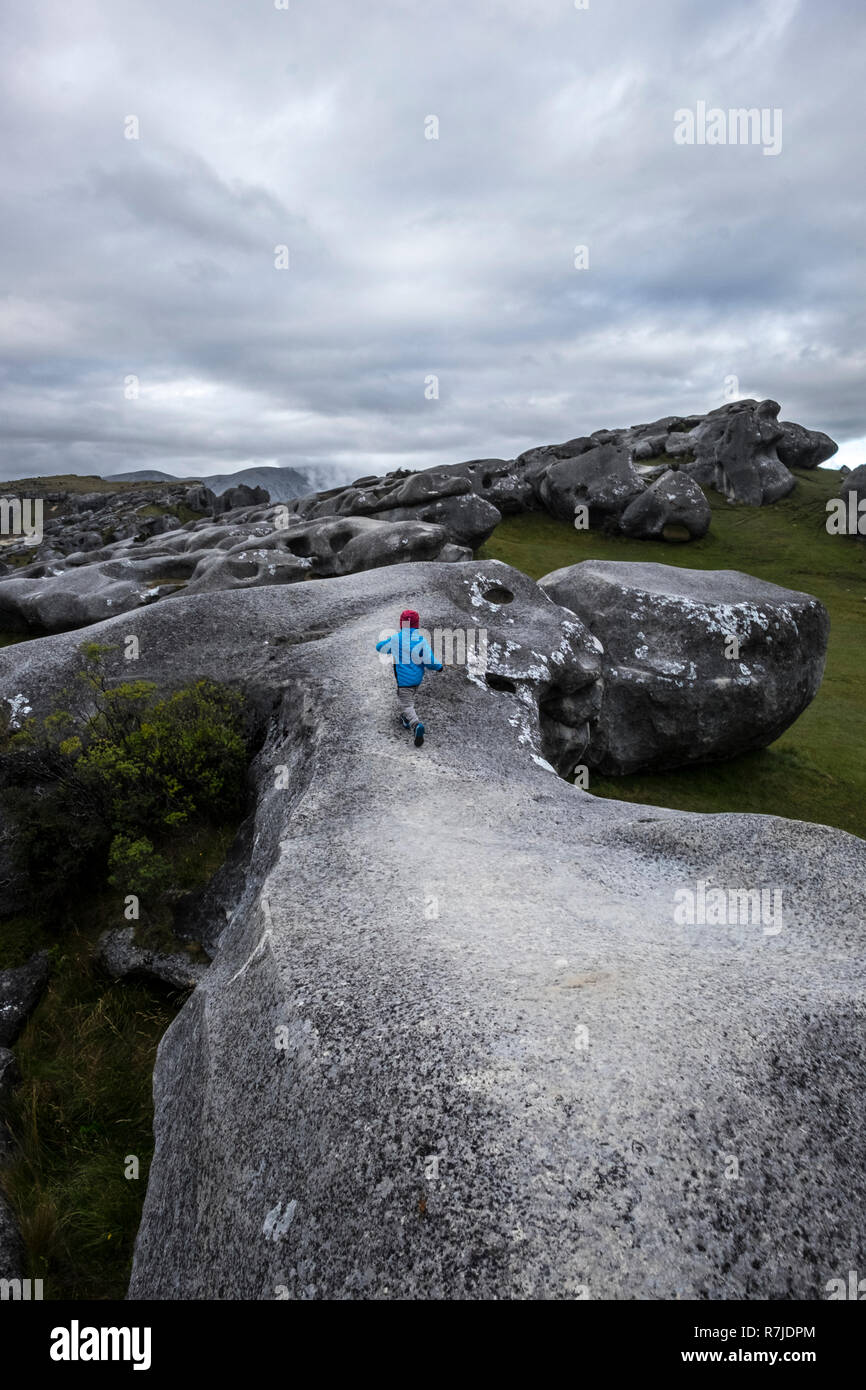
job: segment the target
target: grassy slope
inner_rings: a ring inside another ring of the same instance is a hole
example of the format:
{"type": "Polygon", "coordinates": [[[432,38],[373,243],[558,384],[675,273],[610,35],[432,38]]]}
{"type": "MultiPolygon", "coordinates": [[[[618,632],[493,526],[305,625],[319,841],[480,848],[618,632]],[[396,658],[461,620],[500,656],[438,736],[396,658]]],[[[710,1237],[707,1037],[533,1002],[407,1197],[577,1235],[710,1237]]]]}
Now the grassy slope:
{"type": "MultiPolygon", "coordinates": [[[[0,1181],[17,1215],[27,1251],[27,1276],[43,1279],[45,1299],[124,1298],[152,1153],[152,1076],[158,1042],[187,996],[145,981],[114,983],[93,965],[92,954],[100,933],[108,928],[126,925],[117,891],[106,890],[76,904],[74,925],[62,934],[25,916],[0,922],[0,969],[19,966],[37,949],[49,948],[52,961],[52,979],[14,1047],[22,1077],[7,1118],[16,1144],[12,1165],[0,1172],[0,1181]],[[127,1177],[129,1156],[138,1159],[138,1176],[127,1177]]],[[[188,890],[205,884],[223,861],[237,826],[230,824],[218,829],[199,827],[170,850],[177,886],[188,890]]],[[[150,924],[144,915],[137,936],[147,947],[175,949],[161,919],[150,924]]],[[[193,959],[204,959],[193,946],[189,946],[193,959]]]]}
{"type": "Polygon", "coordinates": [[[598,795],[694,811],[746,811],[775,814],[837,826],[866,838],[866,722],[863,718],[866,664],[866,546],[850,538],[826,533],[826,499],[838,496],[839,473],[827,470],[799,471],[797,488],[788,499],[767,508],[732,507],[714,493],[708,494],[714,515],[710,532],[702,541],[679,545],[639,541],[582,531],[538,513],[505,519],[479,555],[501,559],[536,579],[557,568],[590,559],[655,561],[693,569],[738,569],[783,586],[808,592],[821,599],[831,615],[831,632],[824,681],[816,699],[795,724],[770,748],[723,763],[677,770],[667,773],[592,780],[589,789],[598,795]]]}

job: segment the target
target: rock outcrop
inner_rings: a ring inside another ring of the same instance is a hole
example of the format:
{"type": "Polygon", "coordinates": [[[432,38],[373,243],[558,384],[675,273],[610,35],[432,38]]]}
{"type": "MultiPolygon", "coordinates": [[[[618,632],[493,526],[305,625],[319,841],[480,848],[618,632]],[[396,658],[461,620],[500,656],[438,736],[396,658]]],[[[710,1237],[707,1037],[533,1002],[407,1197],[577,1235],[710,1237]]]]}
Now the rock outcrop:
{"type": "MultiPolygon", "coordinates": [[[[866,910],[866,844],[840,831],[763,816],[691,815],[592,798],[552,773],[581,755],[585,730],[597,717],[599,652],[580,622],[524,576],[496,562],[392,566],[278,591],[268,587],[180,597],[101,624],[92,635],[111,646],[130,628],[140,637],[140,675],[167,685],[205,676],[282,692],[281,705],[251,772],[257,804],[244,833],[247,873],[232,875],[214,962],[162,1040],[155,1073],[156,1143],[129,1291],[132,1299],[815,1298],[864,1241],[861,1118],[851,1100],[862,1088],[866,910]],[[373,649],[407,602],[421,610],[423,626],[474,634],[472,657],[425,679],[420,698],[429,738],[418,751],[397,724],[392,677],[373,649]],[[771,915],[701,919],[708,883],[729,903],[747,889],[779,894],[771,915]]],[[[0,694],[44,709],[76,667],[78,636],[63,634],[0,652],[0,694]]],[[[117,652],[108,674],[128,675],[117,652]]]]}
{"type": "Polygon", "coordinates": [[[0,1046],[6,1047],[15,1040],[38,1002],[46,985],[50,971],[47,952],[41,952],[33,956],[24,966],[0,971],[0,1046]]]}
{"type": "Polygon", "coordinates": [[[117,541],[141,541],[181,526],[178,513],[210,514],[221,508],[222,500],[198,483],[150,483],[114,491],[107,487],[89,492],[54,491],[48,479],[0,483],[0,496],[32,499],[41,502],[42,538],[38,545],[23,537],[4,540],[0,546],[0,577],[18,572],[16,567],[38,561],[45,563],[75,555],[82,564],[87,555],[117,541]]]}
{"type": "Polygon", "coordinates": [[[686,472],[704,487],[710,487],[732,499],[754,506],[777,502],[794,488],[796,480],[778,457],[776,445],[784,436],[778,420],[779,404],[770,400],[760,402],[738,401],[711,412],[689,435],[695,459],[682,465],[686,472]]]}
{"type": "Polygon", "coordinates": [[[207,962],[194,960],[184,951],[162,951],[139,946],[135,940],[135,928],[130,927],[111,929],[101,934],[94,955],[95,963],[114,980],[141,978],[159,982],[177,990],[191,990],[203,979],[208,967],[207,962]]]}
{"type": "Polygon", "coordinates": [[[588,561],[552,573],[538,582],[551,599],[577,614],[603,646],[603,698],[584,760],[586,766],[612,776],[728,758],[772,743],[802,712],[818,691],[823,673],[829,629],[829,614],[816,598],[733,571],[708,572],[647,563],[588,561]]]}
{"type": "Polygon", "coordinates": [[[667,469],[626,507],[620,518],[620,529],[625,535],[645,539],[681,540],[700,539],[710,529],[711,509],[700,487],[687,474],[667,469]]]}
{"type": "Polygon", "coordinates": [[[658,542],[700,539],[710,526],[711,511],[701,488],[715,488],[732,500],[761,506],[785,496],[796,483],[787,466],[813,467],[836,449],[827,435],[779,420],[776,402],[733,401],[705,416],[671,417],[624,429],[607,430],[528,450],[513,460],[482,459],[414,472],[399,470],[279,504],[269,504],[264,490],[240,484],[217,496],[199,484],[153,483],[124,493],[46,494],[45,538],[37,548],[17,541],[0,545],[0,631],[37,635],[80,627],[178,595],[338,576],[411,560],[463,561],[490,537],[503,516],[540,508],[561,519],[658,542]],[[180,523],[185,511],[208,515],[180,523]]]}
{"type": "MultiPolygon", "coordinates": [[[[286,508],[261,504],[184,525],[145,540],[127,539],[86,555],[75,554],[49,562],[40,560],[15,572],[15,576],[0,582],[0,629],[38,635],[86,626],[184,592],[192,593],[290,583],[413,560],[440,560],[444,562],[468,558],[472,551],[451,541],[452,530],[420,521],[402,520],[391,512],[388,523],[372,517],[327,515],[309,522],[286,515],[286,508]]],[[[466,501],[486,507],[478,498],[470,497],[466,501]]]]}

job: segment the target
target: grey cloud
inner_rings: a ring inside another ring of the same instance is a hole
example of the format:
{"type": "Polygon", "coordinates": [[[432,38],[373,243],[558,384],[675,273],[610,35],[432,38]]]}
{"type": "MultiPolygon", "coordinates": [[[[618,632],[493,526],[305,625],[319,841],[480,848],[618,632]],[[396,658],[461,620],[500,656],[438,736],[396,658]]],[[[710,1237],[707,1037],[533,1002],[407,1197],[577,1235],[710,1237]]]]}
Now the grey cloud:
{"type": "Polygon", "coordinates": [[[159,467],[200,474],[261,461],[310,466],[326,478],[519,450],[596,428],[720,405],[726,376],[737,375],[743,394],[773,395],[791,417],[845,440],[865,436],[862,384],[864,191],[856,171],[863,102],[857,50],[861,21],[843,0],[815,6],[784,0],[720,4],[596,0],[582,13],[557,0],[424,6],[405,0],[271,10],[215,0],[121,8],[86,0],[74,12],[13,8],[2,65],[4,149],[0,159],[4,291],[0,306],[1,474],[159,467]],[[783,109],[783,152],[769,159],[757,147],[676,147],[673,112],[696,103],[783,109]],[[139,116],[141,140],[122,138],[126,115],[139,116]],[[275,245],[289,245],[291,269],[274,269],[275,245]],[[591,268],[574,269],[574,246],[587,244],[591,268]],[[439,140],[424,140],[426,116],[439,117],[439,140]],[[441,398],[425,400],[424,381],[437,374],[441,398]],[[138,401],[123,396],[129,374],[142,383],[138,401]]]}

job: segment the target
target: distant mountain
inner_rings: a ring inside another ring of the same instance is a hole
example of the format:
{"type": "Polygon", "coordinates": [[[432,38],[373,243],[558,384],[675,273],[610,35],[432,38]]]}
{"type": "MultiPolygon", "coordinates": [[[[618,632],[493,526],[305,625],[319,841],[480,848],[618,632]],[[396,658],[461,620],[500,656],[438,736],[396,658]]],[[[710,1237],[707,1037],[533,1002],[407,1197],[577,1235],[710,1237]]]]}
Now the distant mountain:
{"type": "Polygon", "coordinates": [[[177,475],[157,470],[142,470],[119,473],[106,480],[141,482],[185,481],[201,483],[218,495],[233,487],[244,484],[250,487],[262,487],[268,490],[271,502],[282,502],[303,496],[313,491],[312,483],[301,472],[289,467],[262,466],[243,469],[231,474],[222,474],[192,479],[179,479],[177,475]]]}

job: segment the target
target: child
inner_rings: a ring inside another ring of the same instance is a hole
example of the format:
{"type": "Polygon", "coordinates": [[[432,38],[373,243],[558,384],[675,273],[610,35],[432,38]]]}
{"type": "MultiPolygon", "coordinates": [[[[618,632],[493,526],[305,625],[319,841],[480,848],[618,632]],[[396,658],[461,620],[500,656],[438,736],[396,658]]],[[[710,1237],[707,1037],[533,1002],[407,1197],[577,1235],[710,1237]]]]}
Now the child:
{"type": "Polygon", "coordinates": [[[397,690],[397,699],[402,725],[407,730],[414,731],[414,744],[419,748],[424,742],[425,726],[419,719],[414,707],[414,692],[420,686],[425,670],[441,671],[444,665],[436,660],[426,640],[418,629],[420,620],[417,611],[407,609],[400,614],[400,631],[376,643],[377,651],[388,651],[393,661],[397,690]]]}

